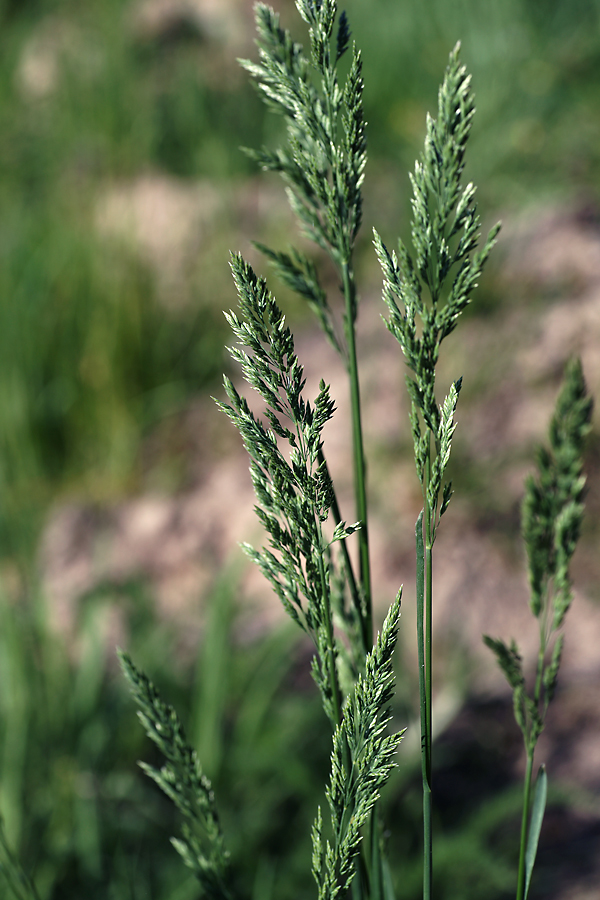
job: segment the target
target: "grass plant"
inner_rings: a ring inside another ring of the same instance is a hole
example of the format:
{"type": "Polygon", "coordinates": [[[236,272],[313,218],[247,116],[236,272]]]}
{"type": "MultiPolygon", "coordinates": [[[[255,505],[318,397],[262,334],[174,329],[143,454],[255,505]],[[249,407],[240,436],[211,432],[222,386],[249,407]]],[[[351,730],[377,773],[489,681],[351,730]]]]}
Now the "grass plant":
{"type": "MultiPolygon", "coordinates": [[[[76,664],[65,641],[53,636],[38,598],[0,603],[0,722],[1,770],[0,885],[16,900],[52,900],[56,897],[191,900],[201,893],[220,900],[290,900],[314,891],[324,900],[350,893],[354,900],[508,897],[502,852],[482,839],[514,816],[513,796],[501,797],[473,815],[459,834],[443,835],[435,824],[433,701],[434,539],[453,492],[446,478],[461,384],[458,374],[443,397],[435,385],[440,348],[470,301],[498,229],[481,242],[474,186],[463,182],[464,156],[475,108],[468,76],[455,47],[439,94],[437,118],[427,118],[425,148],[412,177],[412,245],[390,253],[376,231],[375,248],[383,273],[387,326],[399,343],[409,370],[410,424],[424,507],[416,522],[416,601],[421,735],[422,817],[413,801],[387,803],[408,717],[397,713],[393,662],[403,590],[393,599],[378,634],[371,576],[368,494],[357,338],[360,304],[357,271],[366,159],[363,60],[335,0],[296,0],[311,47],[307,54],[266,4],[257,4],[258,61],[243,61],[268,107],[280,116],[287,143],[246,153],[260,168],[282,175],[304,242],[288,249],[257,245],[286,286],[310,307],[347,370],[354,493],[353,508],[344,511],[328,465],[323,429],[336,410],[325,382],[309,401],[292,331],[265,279],[238,253],[230,259],[240,307],[226,315],[236,342],[230,353],[264,408],[261,417],[229,377],[220,405],[239,431],[248,451],[265,546],[245,547],[314,651],[312,671],[328,727],[308,691],[280,691],[280,682],[293,677],[295,642],[286,630],[243,652],[232,640],[235,588],[223,581],[214,594],[192,690],[171,670],[164,636],[132,613],[130,654],[120,657],[145,729],[156,745],[151,762],[141,766],[163,793],[133,781],[130,769],[143,740],[129,728],[126,699],[106,672],[95,602],[104,596],[84,598],[78,632],[84,650],[76,664]],[[192,874],[183,880],[163,837],[174,828],[179,813],[183,832],[172,844],[192,874]],[[320,272],[324,254],[340,285],[342,318],[320,272]],[[415,853],[411,828],[417,817],[423,841],[415,853]]],[[[188,356],[199,319],[162,323],[145,270],[125,257],[108,266],[105,254],[80,243],[77,228],[63,228],[59,214],[73,212],[51,195],[39,225],[25,214],[32,187],[46,184],[61,154],[76,164],[81,146],[92,146],[90,179],[133,173],[141,158],[183,178],[204,174],[233,138],[222,121],[211,145],[201,128],[222,107],[220,91],[199,89],[187,49],[180,66],[148,47],[132,50],[120,33],[110,80],[63,84],[46,109],[60,108],[63,132],[45,145],[47,155],[21,154],[18,184],[2,194],[23,227],[5,272],[4,295],[28,298],[28,304],[2,305],[5,384],[0,407],[4,448],[0,476],[14,519],[32,483],[73,478],[86,454],[122,453],[122,433],[133,430],[128,396],[133,393],[146,421],[168,406],[154,393],[170,381],[178,399],[205,382],[215,367],[214,342],[198,338],[210,357],[188,356]],[[46,322],[46,338],[56,332],[48,303],[54,296],[67,299],[60,355],[33,327],[46,322]],[[129,129],[130,107],[160,83],[160,95],[129,129]],[[30,244],[56,246],[54,267],[30,257],[30,244]],[[92,393],[73,387],[73,372],[88,373],[92,393]],[[126,67],[153,70],[131,86],[126,67]],[[85,318],[91,300],[96,320],[85,318]]],[[[543,766],[533,787],[534,752],[559,675],[563,621],[571,601],[569,569],[583,514],[582,448],[591,413],[580,365],[570,364],[550,430],[550,450],[538,454],[538,476],[527,480],[522,529],[529,562],[532,613],[540,625],[540,646],[532,690],[516,645],[485,637],[509,682],[527,754],[515,895],[520,900],[529,894],[546,799],[547,779],[543,766]]],[[[12,146],[26,146],[51,117],[11,119],[12,146]]],[[[525,1],[500,11],[526,32],[532,12],[525,1]]],[[[259,139],[263,120],[246,96],[250,135],[259,139]]],[[[144,606],[135,586],[124,587],[120,600],[138,611],[144,606]]],[[[380,116],[408,117],[382,92],[380,116]]],[[[123,4],[115,0],[101,17],[107,30],[123,4]]],[[[20,20],[19,6],[9,2],[0,12],[7,22],[20,20]]],[[[401,16],[399,5],[386,2],[390,16],[401,16]]],[[[229,150],[215,166],[230,169],[229,150]]],[[[475,13],[470,46],[478,44],[475,13]]]]}
{"type": "Polygon", "coordinates": [[[482,250],[476,253],[480,235],[480,221],[474,202],[475,186],[461,184],[465,151],[475,107],[466,68],[460,64],[458,45],[451,55],[446,76],[439,93],[437,121],[428,116],[425,150],[412,175],[413,197],[412,241],[415,253],[415,262],[400,240],[398,254],[390,254],[375,231],[375,246],[384,274],[384,299],[390,311],[388,328],[398,340],[413,377],[407,376],[407,385],[411,399],[411,421],[417,472],[423,493],[424,507],[416,525],[417,567],[417,617],[423,789],[424,795],[424,898],[430,900],[432,888],[432,672],[433,546],[440,519],[447,509],[452,495],[452,482],[442,483],[450,457],[452,439],[456,426],[454,418],[462,382],[460,377],[453,383],[441,407],[437,405],[435,386],[436,367],[442,341],[453,331],[476,286],[499,229],[499,224],[491,231],[482,250]],[[427,303],[422,292],[430,295],[427,303]]]}
{"type": "MultiPolygon", "coordinates": [[[[334,0],[297,0],[296,6],[309,31],[310,58],[282,25],[277,14],[263,2],[256,5],[259,62],[242,61],[270,108],[285,118],[288,146],[248,152],[264,170],[281,173],[303,236],[327,254],[336,270],[344,302],[342,335],[312,259],[298,248],[281,251],[258,245],[285,283],[309,303],[329,340],[345,362],[350,396],[356,521],[349,526],[340,509],[326,457],[322,430],[336,409],[324,380],[312,404],[303,394],[305,379],[290,327],[266,283],[239,254],[230,261],[239,299],[239,311],[226,314],[237,343],[230,351],[250,386],[266,405],[262,420],[228,377],[224,381],[228,402],[218,403],[240,432],[249,455],[258,517],[269,539],[264,548],[243,547],[273,587],[290,617],[312,640],[315,652],[312,670],[332,732],[331,773],[326,795],[332,821],[327,839],[320,809],[313,826],[313,873],[321,900],[331,900],[351,888],[354,900],[391,900],[396,895],[383,842],[378,800],[395,764],[403,729],[388,731],[393,685],[391,661],[398,627],[402,589],[393,603],[374,646],[366,481],[356,340],[358,302],[353,255],[362,216],[362,190],[366,161],[361,53],[350,41],[349,22],[334,0]],[[355,573],[348,545],[356,533],[358,568],[355,573]],[[348,51],[351,59],[342,81],[337,65],[348,51]]],[[[495,225],[479,250],[481,225],[472,184],[463,185],[464,156],[475,108],[468,75],[454,47],[439,94],[437,119],[428,117],[424,151],[412,177],[412,255],[401,241],[397,254],[389,252],[376,231],[374,244],[384,275],[383,295],[389,311],[388,328],[399,342],[411,375],[407,376],[416,467],[425,503],[416,523],[416,589],[423,801],[423,900],[434,897],[433,843],[432,672],[433,546],[441,518],[448,509],[453,485],[444,479],[450,456],[461,378],[455,379],[441,404],[436,393],[436,368],[443,339],[450,335],[471,298],[500,227],[495,225]]],[[[528,481],[523,531],[529,557],[533,612],[541,621],[541,641],[534,695],[528,699],[517,649],[486,637],[515,693],[515,713],[524,734],[528,758],[516,898],[527,897],[545,805],[546,775],[540,775],[529,826],[533,753],[557,679],[562,641],[558,638],[547,662],[549,642],[562,623],[571,599],[568,571],[582,516],[581,451],[591,412],[580,368],[575,362],[568,370],[551,429],[552,453],[539,453],[540,482],[528,481]]],[[[123,655],[123,664],[141,710],[142,723],[169,760],[162,770],[148,771],[184,814],[202,827],[205,845],[184,825],[184,841],[173,841],[186,863],[196,872],[207,896],[230,899],[230,888],[225,878],[227,857],[210,786],[173,710],[165,707],[146,677],[123,655]]]]}

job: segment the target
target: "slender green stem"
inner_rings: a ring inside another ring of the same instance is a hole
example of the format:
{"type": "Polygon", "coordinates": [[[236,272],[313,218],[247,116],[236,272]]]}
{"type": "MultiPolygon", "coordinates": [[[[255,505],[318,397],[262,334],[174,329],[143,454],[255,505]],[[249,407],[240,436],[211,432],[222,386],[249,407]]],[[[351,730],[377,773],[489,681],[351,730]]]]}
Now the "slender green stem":
{"type": "Polygon", "coordinates": [[[428,782],[431,788],[432,762],[432,550],[429,530],[426,526],[425,565],[425,659],[425,678],[427,718],[426,737],[426,750],[428,782]]]}
{"type": "Polygon", "coordinates": [[[359,544],[360,580],[363,597],[362,624],[363,641],[366,647],[371,648],[373,640],[371,578],[368,533],[368,522],[366,488],[366,470],[361,417],[360,393],[354,324],[356,304],[356,291],[353,273],[347,261],[342,266],[343,287],[346,307],[345,315],[348,350],[352,416],[354,484],[357,515],[362,527],[358,533],[359,544]]]}
{"type": "Polygon", "coordinates": [[[531,802],[531,787],[534,757],[533,747],[528,753],[527,764],[524,788],[520,843],[518,876],[516,900],[524,900],[525,896],[526,870],[526,856],[528,832],[529,814],[531,802]]]}
{"type": "MultiPolygon", "coordinates": [[[[542,687],[544,671],[544,663],[546,651],[546,644],[543,638],[542,639],[538,653],[536,679],[533,698],[536,709],[540,709],[542,693],[542,687]]],[[[526,747],[528,754],[530,749],[532,753],[533,753],[537,739],[533,742],[531,747],[526,747]]],[[[541,712],[542,716],[544,716],[545,712],[541,712]]]]}
{"type": "Polygon", "coordinates": [[[323,604],[329,659],[329,669],[330,683],[335,720],[337,725],[341,725],[342,713],[342,706],[341,695],[336,668],[334,636],[330,597],[326,579],[324,562],[322,553],[319,556],[319,570],[320,574],[323,604]]]}
{"type": "Polygon", "coordinates": [[[432,845],[433,841],[432,830],[432,550],[429,544],[430,538],[426,528],[425,567],[425,588],[426,592],[425,603],[425,673],[426,707],[425,752],[426,783],[424,787],[424,849],[425,853],[424,866],[424,900],[431,898],[433,862],[432,845]]]}
{"type": "Polygon", "coordinates": [[[423,868],[423,900],[430,900],[432,893],[432,797],[431,786],[424,787],[423,802],[424,851],[423,868]]]}
{"type": "Polygon", "coordinates": [[[433,536],[432,510],[429,501],[429,488],[431,460],[429,452],[426,459],[424,478],[424,529],[425,533],[424,562],[424,645],[424,729],[422,726],[422,753],[424,773],[423,789],[424,863],[424,873],[423,894],[424,900],[430,900],[432,888],[432,873],[433,869],[432,850],[432,620],[433,564],[432,556],[433,536]]]}
{"type": "Polygon", "coordinates": [[[533,697],[536,708],[539,708],[542,693],[542,689],[545,657],[550,637],[548,623],[548,617],[550,608],[550,604],[547,596],[542,613],[540,623],[540,643],[538,653],[536,672],[536,678],[533,697]]]}
{"type": "MultiPolygon", "coordinates": [[[[355,608],[362,626],[362,607],[360,597],[360,592],[356,580],[346,541],[344,538],[340,543],[350,591],[355,608]]],[[[332,480],[330,479],[332,490],[332,511],[335,524],[338,525],[342,520],[341,514],[332,480]]],[[[322,448],[319,452],[319,465],[324,467],[328,475],[329,473],[327,463],[322,448]]],[[[365,654],[369,652],[370,646],[365,644],[363,640],[365,654]]]]}
{"type": "Polygon", "coordinates": [[[423,527],[424,511],[420,512],[415,528],[416,546],[417,635],[418,653],[420,710],[421,738],[421,762],[423,793],[423,832],[424,836],[423,859],[423,900],[430,900],[432,880],[432,804],[431,781],[430,692],[427,688],[427,676],[425,588],[425,564],[426,560],[423,527]]]}
{"type": "MultiPolygon", "coordinates": [[[[517,900],[524,900],[526,885],[526,854],[527,850],[531,801],[531,789],[536,737],[531,735],[531,726],[528,734],[524,734],[527,757],[527,763],[524,786],[523,803],[519,855],[519,863],[517,885],[517,900]]],[[[542,617],[540,632],[540,646],[538,654],[536,677],[533,699],[536,709],[539,708],[543,679],[544,663],[547,641],[545,617],[542,617]]]]}
{"type": "Polygon", "coordinates": [[[370,884],[370,900],[383,900],[382,869],[382,864],[379,840],[379,817],[377,809],[377,805],[375,805],[371,813],[370,830],[370,870],[369,874],[370,884]]]}

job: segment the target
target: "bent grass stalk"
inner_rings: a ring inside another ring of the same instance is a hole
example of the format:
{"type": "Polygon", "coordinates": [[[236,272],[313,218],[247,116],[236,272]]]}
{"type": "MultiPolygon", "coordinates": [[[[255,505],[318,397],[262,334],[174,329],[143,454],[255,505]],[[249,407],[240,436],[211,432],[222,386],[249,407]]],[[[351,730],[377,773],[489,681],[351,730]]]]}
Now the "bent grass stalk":
{"type": "MultiPolygon", "coordinates": [[[[295,247],[284,253],[257,244],[285,282],[311,305],[327,338],[346,363],[350,390],[356,523],[346,524],[324,454],[323,429],[336,410],[327,385],[322,380],[313,403],[304,397],[305,379],[292,334],[268,285],[239,254],[231,257],[240,310],[226,314],[237,344],[229,350],[247,382],[266,404],[261,420],[228,377],[223,380],[228,401],[218,403],[239,431],[249,456],[258,516],[268,540],[262,548],[243,545],[247,555],[258,565],[292,619],[312,639],[315,649],[312,670],[332,732],[331,776],[325,793],[331,820],[331,839],[325,839],[320,808],[312,829],[313,869],[320,900],[333,900],[351,887],[354,900],[394,900],[389,864],[381,848],[377,800],[393,769],[403,730],[388,733],[393,685],[392,659],[400,616],[401,590],[391,606],[374,646],[367,497],[355,328],[358,306],[352,256],[362,215],[361,189],[366,161],[361,56],[354,45],[345,85],[340,86],[336,66],[351,44],[346,14],[338,16],[336,0],[295,0],[298,11],[310,29],[310,59],[266,4],[256,4],[259,62],[242,61],[268,104],[286,120],[288,147],[248,152],[263,169],[281,173],[302,234],[328,253],[339,273],[344,301],[343,341],[313,261],[295,247]],[[357,532],[359,575],[355,574],[347,542],[357,532]]],[[[469,302],[500,228],[493,227],[481,248],[474,185],[462,183],[465,150],[475,109],[469,79],[455,46],[438,97],[437,119],[428,116],[425,148],[412,176],[412,256],[402,242],[392,254],[375,231],[374,246],[384,274],[383,296],[388,312],[387,326],[399,342],[411,375],[407,375],[416,468],[424,503],[416,525],[417,581],[416,585],[423,800],[423,899],[431,900],[433,879],[432,760],[433,549],[438,527],[452,497],[452,483],[444,479],[450,457],[461,378],[453,382],[440,405],[436,396],[436,368],[441,346],[469,302]]],[[[527,897],[545,802],[545,774],[540,775],[530,818],[533,753],[556,682],[563,638],[557,639],[547,660],[550,639],[561,626],[571,598],[568,565],[577,539],[582,509],[581,444],[591,416],[579,366],[571,365],[551,429],[551,453],[539,455],[539,482],[528,482],[523,531],[529,555],[532,610],[540,622],[540,651],[533,698],[527,696],[517,648],[486,637],[513,688],[517,716],[528,752],[517,900],[527,897]]],[[[236,898],[228,876],[230,864],[212,790],[173,710],[162,702],[151,682],[123,654],[122,661],[147,732],[168,758],[161,771],[144,767],[186,817],[183,838],[173,844],[198,877],[206,895],[217,900],[236,898]]]]}

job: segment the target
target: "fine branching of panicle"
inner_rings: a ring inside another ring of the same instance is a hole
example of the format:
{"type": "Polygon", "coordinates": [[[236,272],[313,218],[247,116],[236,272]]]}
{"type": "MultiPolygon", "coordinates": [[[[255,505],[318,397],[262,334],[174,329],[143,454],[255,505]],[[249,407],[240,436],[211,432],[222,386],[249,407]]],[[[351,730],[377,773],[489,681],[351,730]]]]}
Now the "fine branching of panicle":
{"type": "Polygon", "coordinates": [[[219,821],[214,796],[209,779],[203,774],[198,757],[187,741],[183,728],[174,709],[163,702],[154,686],[144,673],[138,670],[126,654],[119,651],[121,665],[139,709],[138,715],[146,732],[166,758],[166,762],[160,770],[141,762],[140,767],[152,778],[183,814],[185,820],[182,829],[183,839],[172,838],[172,843],[186,864],[195,874],[207,897],[213,900],[230,900],[231,896],[227,885],[228,853],[219,821]]]}
{"type": "Polygon", "coordinates": [[[333,734],[332,769],[326,794],[331,814],[332,842],[322,842],[322,817],[320,808],[313,827],[313,872],[319,888],[319,900],[332,900],[349,887],[356,873],[353,863],[362,839],[362,830],[366,824],[395,763],[395,757],[404,731],[392,734],[386,733],[391,717],[389,704],[393,696],[394,679],[392,657],[397,638],[401,598],[401,591],[390,609],[374,647],[366,659],[365,672],[361,674],[344,707],[342,721],[333,734]]]}
{"type": "Polygon", "coordinates": [[[548,707],[555,693],[563,645],[563,635],[559,632],[572,601],[572,590],[569,568],[579,535],[584,512],[583,501],[585,478],[582,473],[584,440],[591,427],[592,401],[587,394],[580,361],[574,358],[568,365],[549,430],[549,448],[539,447],[537,454],[537,473],[526,478],[522,515],[522,533],[527,554],[531,612],[538,621],[540,641],[533,690],[528,693],[520,652],[514,639],[509,646],[502,640],[484,636],[484,641],[493,652],[512,690],[515,718],[522,732],[528,761],[525,782],[517,899],[523,900],[527,897],[545,805],[546,775],[543,766],[538,777],[533,806],[531,802],[531,783],[535,748],[544,725],[548,707]]]}

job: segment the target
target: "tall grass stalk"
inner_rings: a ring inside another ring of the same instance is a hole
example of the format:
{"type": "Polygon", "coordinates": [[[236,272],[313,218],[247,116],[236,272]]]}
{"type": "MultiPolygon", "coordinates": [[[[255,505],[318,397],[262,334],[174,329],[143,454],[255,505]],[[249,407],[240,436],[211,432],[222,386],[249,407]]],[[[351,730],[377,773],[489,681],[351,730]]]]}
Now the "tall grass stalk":
{"type": "MultiPolygon", "coordinates": [[[[291,35],[280,27],[278,14],[262,3],[256,5],[259,63],[242,60],[269,106],[286,120],[288,148],[245,150],[266,171],[279,172],[285,180],[290,204],[303,235],[327,253],[338,271],[344,299],[344,342],[339,338],[328,299],[320,285],[314,264],[295,247],[288,254],[257,244],[284,281],[304,298],[314,310],[329,340],[343,359],[348,373],[351,404],[354,487],[356,516],[359,521],[359,594],[353,596],[358,608],[364,655],[372,645],[372,599],[365,461],[356,342],[358,303],[353,259],[357,235],[362,221],[362,186],[366,161],[366,144],[363,108],[362,62],[360,52],[353,45],[350,71],[342,89],[336,67],[349,48],[350,33],[345,13],[340,14],[334,46],[332,40],[338,4],[327,0],[323,3],[297,2],[298,11],[310,29],[311,56],[309,61],[291,35]]],[[[345,553],[345,563],[350,581],[354,580],[349,558],[345,553]]]]}
{"type": "Polygon", "coordinates": [[[467,305],[498,234],[499,224],[491,230],[482,249],[477,252],[481,225],[474,200],[475,186],[462,183],[465,150],[475,109],[469,76],[459,59],[459,44],[451,54],[445,78],[439,92],[437,120],[428,115],[425,148],[411,178],[413,190],[411,231],[415,259],[400,240],[397,253],[390,254],[375,230],[375,246],[384,275],[383,296],[389,311],[388,328],[399,342],[412,376],[407,375],[407,385],[411,400],[411,420],[416,466],[425,505],[416,525],[417,583],[417,620],[423,795],[424,853],[423,897],[430,900],[432,885],[432,673],[433,547],[440,519],[446,511],[452,495],[452,482],[442,483],[450,457],[452,438],[456,427],[454,417],[463,378],[456,379],[442,405],[438,407],[435,393],[436,367],[442,342],[454,329],[460,315],[467,305]]]}

